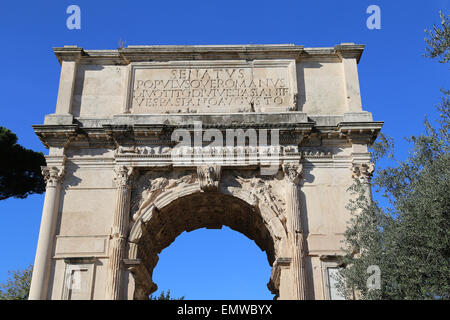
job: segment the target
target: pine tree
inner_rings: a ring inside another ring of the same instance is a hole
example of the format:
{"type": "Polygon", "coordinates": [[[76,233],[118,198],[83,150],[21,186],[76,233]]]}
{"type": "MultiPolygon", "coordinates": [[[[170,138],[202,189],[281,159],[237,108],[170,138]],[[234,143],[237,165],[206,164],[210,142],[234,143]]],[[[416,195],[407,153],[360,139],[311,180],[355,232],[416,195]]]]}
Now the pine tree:
{"type": "Polygon", "coordinates": [[[25,198],[31,194],[42,194],[45,190],[45,182],[41,173],[41,166],[46,166],[45,158],[42,153],[27,149],[17,144],[17,136],[8,129],[0,126],[0,201],[10,197],[25,198]]]}

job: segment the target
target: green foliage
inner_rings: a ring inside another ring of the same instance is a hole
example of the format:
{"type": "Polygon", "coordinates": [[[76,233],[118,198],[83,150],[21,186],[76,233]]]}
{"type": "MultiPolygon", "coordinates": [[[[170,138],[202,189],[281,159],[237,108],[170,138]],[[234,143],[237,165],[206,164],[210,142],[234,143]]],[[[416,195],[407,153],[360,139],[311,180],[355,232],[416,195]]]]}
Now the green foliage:
{"type": "Polygon", "coordinates": [[[350,189],[353,197],[348,206],[353,215],[345,234],[346,242],[346,254],[342,261],[347,267],[341,271],[342,278],[339,282],[340,291],[348,297],[352,297],[355,289],[362,299],[450,299],[450,289],[450,170],[449,139],[448,135],[450,108],[448,93],[438,108],[441,112],[440,119],[436,128],[425,120],[426,134],[408,138],[413,147],[406,161],[400,161],[394,166],[385,168],[379,171],[372,181],[374,187],[382,191],[391,206],[383,208],[375,201],[370,201],[366,196],[365,187],[358,180],[350,189]],[[370,265],[377,265],[381,270],[382,290],[368,290],[366,282],[369,275],[366,271],[370,265]]]}
{"type": "Polygon", "coordinates": [[[425,40],[428,46],[426,49],[426,53],[425,56],[433,58],[440,57],[442,58],[438,61],[442,63],[447,63],[450,59],[450,54],[449,50],[450,44],[450,26],[448,16],[446,16],[440,11],[441,25],[439,26],[433,25],[433,30],[425,30],[428,34],[429,38],[425,40]]]}
{"type": "Polygon", "coordinates": [[[30,265],[27,269],[23,270],[8,271],[9,277],[7,282],[0,285],[0,300],[27,300],[28,298],[31,280],[32,274],[32,266],[30,265]]]}
{"type": "Polygon", "coordinates": [[[17,144],[17,136],[8,129],[0,126],[0,201],[10,197],[25,198],[29,195],[34,193],[41,194],[45,191],[45,182],[42,176],[40,167],[46,164],[45,159],[43,154],[25,148],[17,144]]]}
{"type": "MultiPolygon", "coordinates": [[[[439,119],[434,125],[425,118],[425,134],[407,138],[412,147],[406,160],[397,162],[392,156],[393,144],[392,140],[383,136],[372,147],[374,162],[386,156],[391,157],[395,164],[377,171],[372,181],[372,186],[381,193],[387,204],[382,206],[366,197],[367,189],[358,181],[349,189],[353,196],[348,208],[353,215],[345,234],[345,247],[346,253],[342,260],[346,267],[341,270],[337,288],[348,298],[352,298],[356,292],[359,299],[450,299],[450,159],[449,150],[450,106],[449,91],[442,90],[443,95],[441,103],[435,107],[439,113],[439,119]],[[367,268],[372,265],[378,266],[381,271],[381,289],[368,289],[367,282],[368,277],[367,268]]],[[[449,32],[448,20],[441,14],[443,32],[434,27],[433,40],[426,41],[432,48],[428,50],[430,57],[444,56],[443,62],[448,62],[449,32]]]]}
{"type": "Polygon", "coordinates": [[[394,142],[392,138],[390,137],[385,136],[384,134],[380,132],[377,137],[377,140],[371,145],[372,157],[372,161],[375,163],[379,160],[383,158],[393,158],[394,142]]]}
{"type": "Polygon", "coordinates": [[[170,297],[170,290],[168,290],[166,294],[164,291],[161,291],[160,295],[158,297],[151,295],[150,295],[149,299],[152,300],[184,300],[185,297],[183,296],[179,298],[176,298],[170,297]]]}

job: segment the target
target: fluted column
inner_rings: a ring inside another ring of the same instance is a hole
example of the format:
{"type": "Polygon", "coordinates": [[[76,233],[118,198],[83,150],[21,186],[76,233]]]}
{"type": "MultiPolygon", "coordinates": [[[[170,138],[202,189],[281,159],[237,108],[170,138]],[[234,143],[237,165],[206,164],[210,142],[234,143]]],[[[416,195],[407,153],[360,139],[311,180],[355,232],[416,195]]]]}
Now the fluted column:
{"type": "Polygon", "coordinates": [[[292,299],[297,300],[307,300],[307,279],[305,267],[305,245],[304,232],[302,224],[299,195],[298,192],[298,185],[301,175],[302,165],[297,163],[286,163],[282,165],[285,176],[286,188],[286,210],[288,233],[288,237],[292,252],[291,266],[293,281],[293,294],[292,299]]]}
{"type": "Polygon", "coordinates": [[[124,271],[122,264],[122,262],[125,256],[127,232],[129,223],[130,191],[131,191],[130,184],[132,173],[132,168],[121,166],[115,169],[116,174],[115,181],[117,187],[116,192],[116,200],[114,218],[111,233],[109,255],[107,274],[105,299],[112,300],[118,300],[122,298],[123,289],[124,271]]]}
{"type": "Polygon", "coordinates": [[[51,255],[53,247],[55,229],[58,214],[59,200],[61,185],[61,181],[64,174],[64,167],[42,167],[42,173],[46,182],[46,191],[42,215],[38,242],[33,270],[32,278],[29,295],[29,300],[43,300],[47,298],[48,285],[51,261],[51,255]]]}

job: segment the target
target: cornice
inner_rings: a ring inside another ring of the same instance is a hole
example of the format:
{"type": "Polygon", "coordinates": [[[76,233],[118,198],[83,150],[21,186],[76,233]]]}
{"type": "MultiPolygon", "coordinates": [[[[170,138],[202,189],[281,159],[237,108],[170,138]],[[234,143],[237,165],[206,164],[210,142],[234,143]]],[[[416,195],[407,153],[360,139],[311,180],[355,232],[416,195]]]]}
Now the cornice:
{"type": "Polygon", "coordinates": [[[80,63],[91,64],[107,63],[120,64],[128,64],[132,62],[153,61],[180,61],[203,60],[243,60],[278,59],[309,60],[307,59],[338,61],[344,58],[352,57],[356,58],[358,63],[364,49],[364,45],[348,44],[344,43],[334,47],[306,48],[302,45],[286,44],[248,45],[135,45],[113,50],[90,50],[75,46],[54,47],[53,50],[60,63],[63,61],[80,61],[80,63]]]}
{"type": "Polygon", "coordinates": [[[79,134],[79,127],[77,124],[67,125],[50,125],[34,125],[32,126],[36,134],[39,138],[46,148],[53,147],[65,147],[69,144],[71,140],[79,134]]]}
{"type": "Polygon", "coordinates": [[[349,141],[353,143],[372,144],[375,140],[384,123],[385,122],[379,121],[374,121],[370,122],[340,122],[337,128],[340,134],[347,137],[349,141]]]}
{"type": "Polygon", "coordinates": [[[123,59],[128,62],[141,61],[149,61],[153,60],[158,61],[181,60],[245,60],[268,59],[296,59],[303,50],[303,46],[296,46],[292,44],[282,45],[221,45],[199,46],[129,46],[126,48],[119,48],[118,50],[123,59]]]}
{"type": "MultiPolygon", "coordinates": [[[[97,126],[85,127],[80,122],[70,125],[33,125],[34,130],[46,147],[57,147],[66,146],[70,143],[87,147],[111,147],[116,148],[121,145],[160,144],[172,145],[171,134],[176,129],[183,129],[192,134],[201,128],[194,125],[193,118],[188,121],[182,117],[180,123],[167,121],[167,118],[174,118],[168,115],[159,117],[139,117],[139,122],[131,115],[121,117],[121,121],[114,121],[118,119],[100,119],[97,126]]],[[[199,115],[198,120],[203,120],[201,130],[214,129],[220,130],[225,138],[227,129],[241,129],[245,131],[251,129],[258,130],[262,129],[273,130],[279,130],[281,145],[301,144],[312,145],[324,139],[337,145],[351,143],[371,144],[376,138],[384,122],[367,121],[353,122],[340,122],[335,125],[319,126],[314,122],[300,114],[271,119],[269,114],[264,117],[262,113],[253,117],[241,118],[241,122],[231,121],[235,118],[213,119],[199,115]]]]}
{"type": "Polygon", "coordinates": [[[334,48],[335,52],[342,58],[356,58],[358,64],[359,62],[365,47],[364,45],[360,45],[352,43],[343,43],[339,45],[336,45],[334,48]]]}
{"type": "Polygon", "coordinates": [[[62,64],[62,61],[76,61],[78,62],[85,54],[84,49],[76,46],[65,46],[63,47],[54,47],[53,50],[60,64],[62,64]]]}

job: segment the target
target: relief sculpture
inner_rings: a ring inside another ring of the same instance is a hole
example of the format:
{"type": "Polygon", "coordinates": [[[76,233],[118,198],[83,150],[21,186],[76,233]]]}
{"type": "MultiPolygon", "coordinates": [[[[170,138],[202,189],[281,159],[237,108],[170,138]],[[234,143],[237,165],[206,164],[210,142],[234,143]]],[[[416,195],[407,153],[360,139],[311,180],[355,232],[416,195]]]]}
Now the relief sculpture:
{"type": "Polygon", "coordinates": [[[242,190],[247,190],[249,199],[247,199],[249,203],[256,207],[261,206],[266,206],[273,212],[276,217],[278,217],[284,226],[286,219],[284,213],[285,202],[281,193],[282,185],[277,179],[264,179],[264,177],[259,177],[256,171],[248,172],[234,170],[230,172],[223,178],[226,191],[232,194],[237,194],[242,192],[242,190]]]}
{"type": "Polygon", "coordinates": [[[160,172],[148,172],[141,175],[136,182],[133,188],[131,206],[132,218],[134,222],[147,208],[151,206],[158,196],[164,192],[175,188],[194,183],[196,180],[196,176],[194,172],[184,172],[174,172],[163,174],[160,172]]]}

